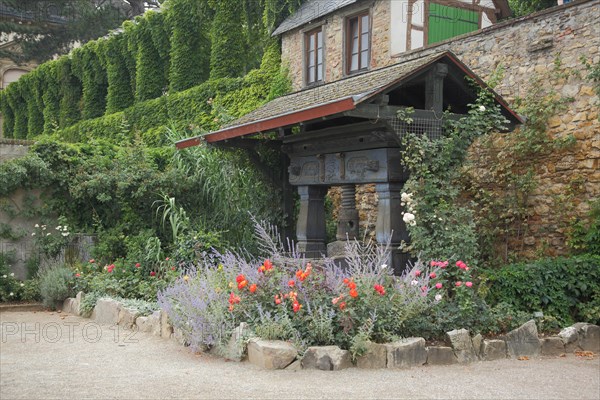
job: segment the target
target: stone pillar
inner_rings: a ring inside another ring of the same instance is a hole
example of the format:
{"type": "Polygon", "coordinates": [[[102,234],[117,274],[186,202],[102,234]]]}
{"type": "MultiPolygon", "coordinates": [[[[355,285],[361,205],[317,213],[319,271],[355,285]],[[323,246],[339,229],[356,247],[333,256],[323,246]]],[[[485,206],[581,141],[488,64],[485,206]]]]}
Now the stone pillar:
{"type": "Polygon", "coordinates": [[[408,254],[404,253],[398,249],[402,241],[408,242],[409,238],[407,229],[403,220],[401,201],[402,183],[385,183],[375,185],[378,196],[378,210],[376,228],[376,236],[377,242],[381,245],[385,245],[390,242],[391,258],[388,263],[389,267],[393,268],[395,274],[398,275],[402,273],[406,267],[410,258],[408,254]]]}
{"type": "Polygon", "coordinates": [[[327,191],[327,187],[315,186],[298,186],[298,191],[300,198],[300,209],[297,224],[297,250],[308,258],[315,258],[320,257],[326,253],[326,246],[325,242],[326,238],[325,210],[324,201],[327,191]]]}
{"type": "Polygon", "coordinates": [[[341,206],[339,210],[336,237],[337,241],[345,241],[348,239],[355,239],[358,237],[359,225],[359,214],[356,208],[356,202],[355,198],[356,194],[356,190],[354,185],[345,185],[341,187],[341,206]]]}

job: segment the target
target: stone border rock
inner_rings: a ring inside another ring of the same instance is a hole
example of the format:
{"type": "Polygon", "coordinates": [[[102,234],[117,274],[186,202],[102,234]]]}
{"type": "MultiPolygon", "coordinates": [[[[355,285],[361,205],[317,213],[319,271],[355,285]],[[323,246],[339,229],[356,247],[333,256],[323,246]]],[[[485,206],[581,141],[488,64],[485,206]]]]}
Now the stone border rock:
{"type": "MultiPolygon", "coordinates": [[[[255,338],[250,339],[247,344],[247,361],[264,369],[284,369],[288,370],[315,369],[334,371],[356,366],[363,369],[404,368],[426,365],[446,365],[512,358],[548,356],[560,356],[580,350],[600,353],[600,327],[589,323],[578,323],[564,329],[556,336],[539,338],[535,321],[531,320],[501,337],[486,339],[479,334],[472,337],[467,329],[454,330],[446,333],[446,346],[427,346],[423,338],[407,338],[388,344],[368,343],[366,353],[357,358],[353,364],[349,352],[336,346],[309,347],[301,358],[291,343],[283,341],[272,341],[255,338]]],[[[171,325],[165,312],[161,310],[147,316],[140,316],[138,310],[125,308],[116,300],[106,298],[98,300],[91,317],[98,323],[121,326],[127,329],[134,329],[167,339],[173,339],[182,345],[186,345],[183,333],[171,325]]],[[[241,361],[245,359],[243,338],[249,327],[243,323],[234,332],[228,346],[237,356],[230,359],[234,361],[241,361]]],[[[80,315],[80,305],[84,295],[80,291],[76,298],[66,299],[63,304],[63,312],[80,315]]]]}

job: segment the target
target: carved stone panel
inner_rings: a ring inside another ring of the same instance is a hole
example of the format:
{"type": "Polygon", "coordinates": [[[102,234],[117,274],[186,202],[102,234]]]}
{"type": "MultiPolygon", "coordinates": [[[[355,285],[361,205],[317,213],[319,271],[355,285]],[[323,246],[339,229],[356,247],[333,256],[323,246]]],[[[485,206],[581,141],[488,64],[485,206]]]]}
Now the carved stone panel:
{"type": "Polygon", "coordinates": [[[406,181],[407,175],[400,165],[400,156],[397,148],[383,148],[342,153],[335,153],[321,154],[314,156],[291,156],[289,171],[290,183],[294,185],[336,185],[370,183],[401,182],[406,181]]]}

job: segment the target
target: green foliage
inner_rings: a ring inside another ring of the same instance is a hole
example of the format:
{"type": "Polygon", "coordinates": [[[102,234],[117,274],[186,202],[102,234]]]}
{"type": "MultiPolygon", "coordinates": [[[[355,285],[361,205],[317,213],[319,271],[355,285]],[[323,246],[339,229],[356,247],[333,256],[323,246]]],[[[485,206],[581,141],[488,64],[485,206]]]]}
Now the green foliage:
{"type": "Polygon", "coordinates": [[[590,211],[586,219],[576,219],[572,221],[569,231],[567,243],[575,252],[591,254],[600,256],[600,198],[594,202],[592,202],[590,211]]]}
{"type": "Polygon", "coordinates": [[[60,101],[59,104],[59,126],[63,128],[73,124],[81,119],[81,113],[80,102],[82,95],[82,85],[80,79],[76,77],[72,70],[72,59],[67,57],[62,57],[57,61],[57,69],[60,101]]]}
{"type": "Polygon", "coordinates": [[[55,309],[67,298],[74,295],[73,286],[73,271],[65,266],[57,265],[52,265],[40,271],[39,276],[39,287],[44,306],[55,309]]]}
{"type": "Polygon", "coordinates": [[[14,129],[15,119],[14,112],[9,101],[9,97],[6,91],[2,91],[0,94],[0,111],[2,115],[3,122],[2,120],[3,136],[6,138],[14,138],[14,129]]]}
{"type": "Polygon", "coordinates": [[[555,0],[509,0],[509,5],[514,17],[519,17],[523,16],[551,7],[558,5],[555,0]]]}
{"type": "Polygon", "coordinates": [[[588,322],[597,324],[600,320],[600,257],[596,255],[583,255],[570,258],[543,259],[536,262],[512,264],[497,270],[489,270],[485,272],[486,282],[489,291],[486,297],[490,303],[505,303],[517,310],[530,312],[537,311],[543,311],[547,315],[553,316],[564,326],[576,322],[588,322]]]}
{"type": "MultiPolygon", "coordinates": [[[[411,245],[404,248],[424,260],[436,260],[449,255],[453,258],[461,258],[471,263],[478,262],[479,251],[473,213],[469,204],[464,201],[459,180],[462,174],[462,166],[466,159],[468,149],[475,139],[496,129],[502,129],[507,121],[503,117],[490,92],[482,90],[466,116],[456,121],[450,120],[442,138],[431,141],[426,135],[407,133],[402,135],[402,162],[410,172],[410,178],[405,185],[402,200],[406,210],[404,216],[411,238],[411,245]]],[[[409,109],[404,115],[399,115],[409,126],[412,122],[409,109]]]]}
{"type": "Polygon", "coordinates": [[[166,18],[172,28],[170,59],[170,91],[181,91],[198,85],[206,80],[209,75],[209,51],[210,45],[209,34],[210,24],[207,19],[201,2],[193,0],[171,0],[166,5],[166,18]]]}
{"type": "Polygon", "coordinates": [[[41,75],[44,82],[44,88],[42,96],[43,108],[43,131],[45,134],[49,134],[59,127],[60,115],[60,89],[61,83],[59,80],[59,64],[56,60],[55,62],[49,62],[44,64],[37,69],[37,72],[41,75]]]}
{"type": "Polygon", "coordinates": [[[107,89],[106,110],[106,114],[111,114],[122,110],[132,105],[134,100],[134,94],[132,90],[131,83],[132,78],[127,67],[128,59],[131,55],[128,50],[126,37],[121,34],[102,41],[98,41],[98,51],[103,65],[106,70],[108,87],[107,89]]]}
{"type": "Polygon", "coordinates": [[[131,31],[135,33],[137,55],[136,60],[136,86],[135,98],[137,102],[152,99],[161,96],[167,84],[165,80],[164,71],[165,60],[161,58],[159,53],[152,38],[151,31],[152,27],[146,18],[137,18],[135,29],[131,31]]]}
{"type": "Polygon", "coordinates": [[[242,21],[243,14],[242,9],[243,3],[238,0],[212,0],[212,4],[215,9],[215,16],[212,24],[211,35],[210,72],[210,80],[228,77],[237,77],[243,75],[246,49],[245,37],[241,35],[239,30],[243,26],[242,21]]]}
{"type": "Polygon", "coordinates": [[[106,98],[108,85],[106,71],[103,67],[99,52],[99,44],[95,41],[91,41],[82,47],[75,49],[72,53],[72,70],[75,76],[81,80],[83,89],[82,104],[82,118],[87,119],[94,118],[103,115],[106,109],[106,98]]]}

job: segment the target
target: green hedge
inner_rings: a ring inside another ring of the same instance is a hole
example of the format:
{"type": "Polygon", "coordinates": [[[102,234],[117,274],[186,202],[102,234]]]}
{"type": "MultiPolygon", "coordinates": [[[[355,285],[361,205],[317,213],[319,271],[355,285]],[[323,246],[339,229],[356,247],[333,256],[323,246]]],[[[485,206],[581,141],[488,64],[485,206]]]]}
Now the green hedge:
{"type": "Polygon", "coordinates": [[[546,314],[554,317],[564,324],[581,321],[595,323],[600,323],[600,256],[594,255],[582,255],[569,258],[544,259],[527,263],[512,264],[497,270],[487,271],[485,275],[489,289],[487,299],[490,304],[506,303],[514,306],[518,310],[531,312],[542,311],[546,314]]]}

